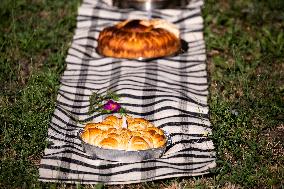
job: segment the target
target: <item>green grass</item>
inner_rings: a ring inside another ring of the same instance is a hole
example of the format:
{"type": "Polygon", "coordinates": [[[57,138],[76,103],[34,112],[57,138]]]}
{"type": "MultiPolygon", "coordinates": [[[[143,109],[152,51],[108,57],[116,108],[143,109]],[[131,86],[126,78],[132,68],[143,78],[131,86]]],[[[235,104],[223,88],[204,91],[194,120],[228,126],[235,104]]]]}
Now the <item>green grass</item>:
{"type": "Polygon", "coordinates": [[[218,156],[218,167],[215,171],[217,183],[222,185],[227,182],[233,183],[241,187],[250,188],[258,187],[263,188],[283,188],[284,168],[283,144],[284,130],[283,126],[284,102],[283,86],[284,82],[284,35],[283,31],[284,11],[284,1],[266,1],[231,1],[218,4],[208,1],[205,10],[207,28],[205,32],[209,58],[208,62],[211,75],[211,96],[210,100],[211,120],[214,128],[213,139],[216,145],[218,156]],[[276,148],[281,154],[275,153],[276,148]]]}
{"type": "Polygon", "coordinates": [[[80,0],[61,1],[49,0],[2,0],[0,4],[0,74],[0,132],[0,188],[133,188],[173,188],[284,188],[284,155],[284,40],[284,2],[280,0],[263,1],[259,0],[222,1],[206,0],[203,12],[205,20],[205,36],[207,48],[208,64],[208,70],[210,74],[210,115],[214,131],[212,137],[216,147],[218,165],[209,176],[192,178],[179,178],[133,185],[104,187],[92,185],[82,186],[59,184],[38,183],[38,165],[46,144],[45,139],[49,122],[54,109],[54,104],[59,84],[59,78],[65,67],[64,59],[72,38],[76,23],[75,18],[80,0]]]}
{"type": "Polygon", "coordinates": [[[0,5],[0,63],[0,81],[2,90],[0,92],[0,126],[1,124],[0,153],[1,164],[0,173],[0,188],[27,186],[27,188],[40,185],[37,180],[38,176],[38,166],[40,158],[46,145],[45,139],[47,135],[47,128],[54,109],[54,104],[59,83],[59,76],[64,69],[65,64],[64,61],[67,50],[71,40],[76,23],[75,19],[77,8],[79,1],[69,1],[65,2],[61,1],[21,0],[13,1],[2,1],[0,5]]]}

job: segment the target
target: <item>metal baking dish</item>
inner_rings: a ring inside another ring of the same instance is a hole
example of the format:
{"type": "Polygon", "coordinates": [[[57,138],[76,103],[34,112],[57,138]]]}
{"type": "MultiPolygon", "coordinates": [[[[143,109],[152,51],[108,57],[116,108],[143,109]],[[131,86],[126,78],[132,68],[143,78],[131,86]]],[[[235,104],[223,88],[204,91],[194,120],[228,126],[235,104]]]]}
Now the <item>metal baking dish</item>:
{"type": "Polygon", "coordinates": [[[112,161],[127,162],[138,162],[149,159],[155,159],[159,158],[163,155],[165,151],[167,146],[171,145],[171,140],[169,135],[166,132],[167,141],[165,146],[160,148],[156,148],[145,150],[132,151],[120,150],[107,149],[92,145],[87,143],[82,140],[81,135],[83,131],[84,130],[79,130],[78,135],[77,135],[81,142],[84,150],[86,153],[94,157],[94,158],[98,158],[112,161]]]}
{"type": "Polygon", "coordinates": [[[156,9],[176,9],[184,7],[191,1],[189,0],[113,0],[113,6],[115,6],[121,8],[132,8],[140,10],[146,10],[148,11],[156,9]]]}

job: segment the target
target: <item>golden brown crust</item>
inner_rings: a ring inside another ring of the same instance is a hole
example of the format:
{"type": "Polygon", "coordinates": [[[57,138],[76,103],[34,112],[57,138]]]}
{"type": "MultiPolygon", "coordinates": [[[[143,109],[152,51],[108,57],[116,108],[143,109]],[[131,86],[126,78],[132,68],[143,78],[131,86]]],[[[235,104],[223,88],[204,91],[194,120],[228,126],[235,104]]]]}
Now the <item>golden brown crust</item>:
{"type": "Polygon", "coordinates": [[[106,138],[105,138],[97,145],[103,147],[103,148],[107,148],[114,149],[118,147],[119,146],[119,142],[115,139],[110,137],[106,138]]]}
{"type": "Polygon", "coordinates": [[[96,145],[96,143],[98,136],[100,136],[101,135],[103,131],[99,129],[95,128],[88,128],[90,129],[85,129],[81,136],[84,141],[93,145],[96,145]]]}
{"type": "Polygon", "coordinates": [[[90,144],[100,147],[110,149],[115,149],[133,151],[150,149],[151,148],[156,148],[163,147],[166,142],[166,138],[163,131],[155,126],[148,121],[142,118],[132,118],[131,116],[127,116],[128,128],[122,128],[122,119],[115,116],[108,116],[103,122],[99,123],[88,123],[85,127],[83,132],[81,135],[82,140],[90,144]]]}
{"type": "Polygon", "coordinates": [[[134,151],[139,150],[145,150],[150,148],[149,144],[144,140],[145,139],[139,136],[133,136],[130,141],[128,147],[128,149],[130,149],[134,151]]]}
{"type": "Polygon", "coordinates": [[[121,128],[122,126],[122,119],[112,115],[107,117],[106,117],[102,123],[103,124],[110,125],[116,128],[121,128]]]}
{"type": "Polygon", "coordinates": [[[114,26],[108,27],[102,30],[99,35],[97,51],[102,55],[111,57],[136,59],[141,57],[144,58],[153,58],[172,55],[179,51],[181,47],[181,43],[179,38],[173,33],[166,29],[162,28],[155,28],[156,22],[147,21],[143,20],[127,20],[114,26]]]}

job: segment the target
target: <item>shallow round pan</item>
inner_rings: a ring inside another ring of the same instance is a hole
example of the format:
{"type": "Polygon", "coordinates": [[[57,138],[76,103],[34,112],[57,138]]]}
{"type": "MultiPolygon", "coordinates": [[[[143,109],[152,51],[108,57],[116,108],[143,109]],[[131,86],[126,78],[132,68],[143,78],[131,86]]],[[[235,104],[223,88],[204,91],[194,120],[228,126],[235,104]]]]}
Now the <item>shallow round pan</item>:
{"type": "Polygon", "coordinates": [[[120,150],[107,149],[92,145],[87,143],[82,140],[81,135],[83,131],[84,130],[80,130],[78,133],[78,138],[79,138],[81,142],[85,152],[95,158],[103,159],[112,161],[127,162],[139,162],[144,160],[155,159],[159,158],[164,154],[166,147],[170,145],[171,144],[171,140],[168,134],[166,134],[167,140],[167,142],[165,146],[160,148],[156,148],[145,150],[132,151],[120,150]]]}

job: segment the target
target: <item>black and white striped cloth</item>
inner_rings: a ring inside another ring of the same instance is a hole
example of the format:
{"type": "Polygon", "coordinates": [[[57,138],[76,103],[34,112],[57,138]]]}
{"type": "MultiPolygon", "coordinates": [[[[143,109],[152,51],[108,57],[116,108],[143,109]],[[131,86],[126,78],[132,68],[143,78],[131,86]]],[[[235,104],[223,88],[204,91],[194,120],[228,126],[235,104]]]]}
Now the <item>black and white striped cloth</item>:
{"type": "Polygon", "coordinates": [[[84,0],[78,11],[76,31],[66,59],[67,66],[61,78],[61,84],[58,94],[55,111],[48,130],[48,140],[50,144],[46,149],[39,168],[40,180],[47,182],[62,182],[92,184],[96,183],[119,184],[135,183],[167,178],[200,175],[208,173],[209,169],[215,167],[215,155],[213,143],[208,137],[211,132],[207,103],[208,87],[205,47],[203,36],[203,19],[201,15],[201,8],[204,0],[192,0],[187,6],[177,10],[172,9],[156,10],[152,13],[152,17],[165,19],[177,25],[181,32],[181,38],[188,43],[189,51],[177,56],[164,58],[147,62],[117,59],[113,58],[104,58],[97,54],[95,49],[99,32],[104,28],[126,19],[148,18],[147,12],[127,9],[119,9],[112,6],[110,0],[84,0]],[[167,148],[165,153],[160,159],[131,163],[126,163],[94,159],[84,152],[77,135],[78,130],[84,126],[75,119],[101,121],[103,116],[99,114],[88,115],[89,97],[93,91],[98,91],[103,94],[107,91],[114,91],[121,96],[121,105],[129,110],[131,116],[145,118],[172,135],[172,144],[167,148]]]}

